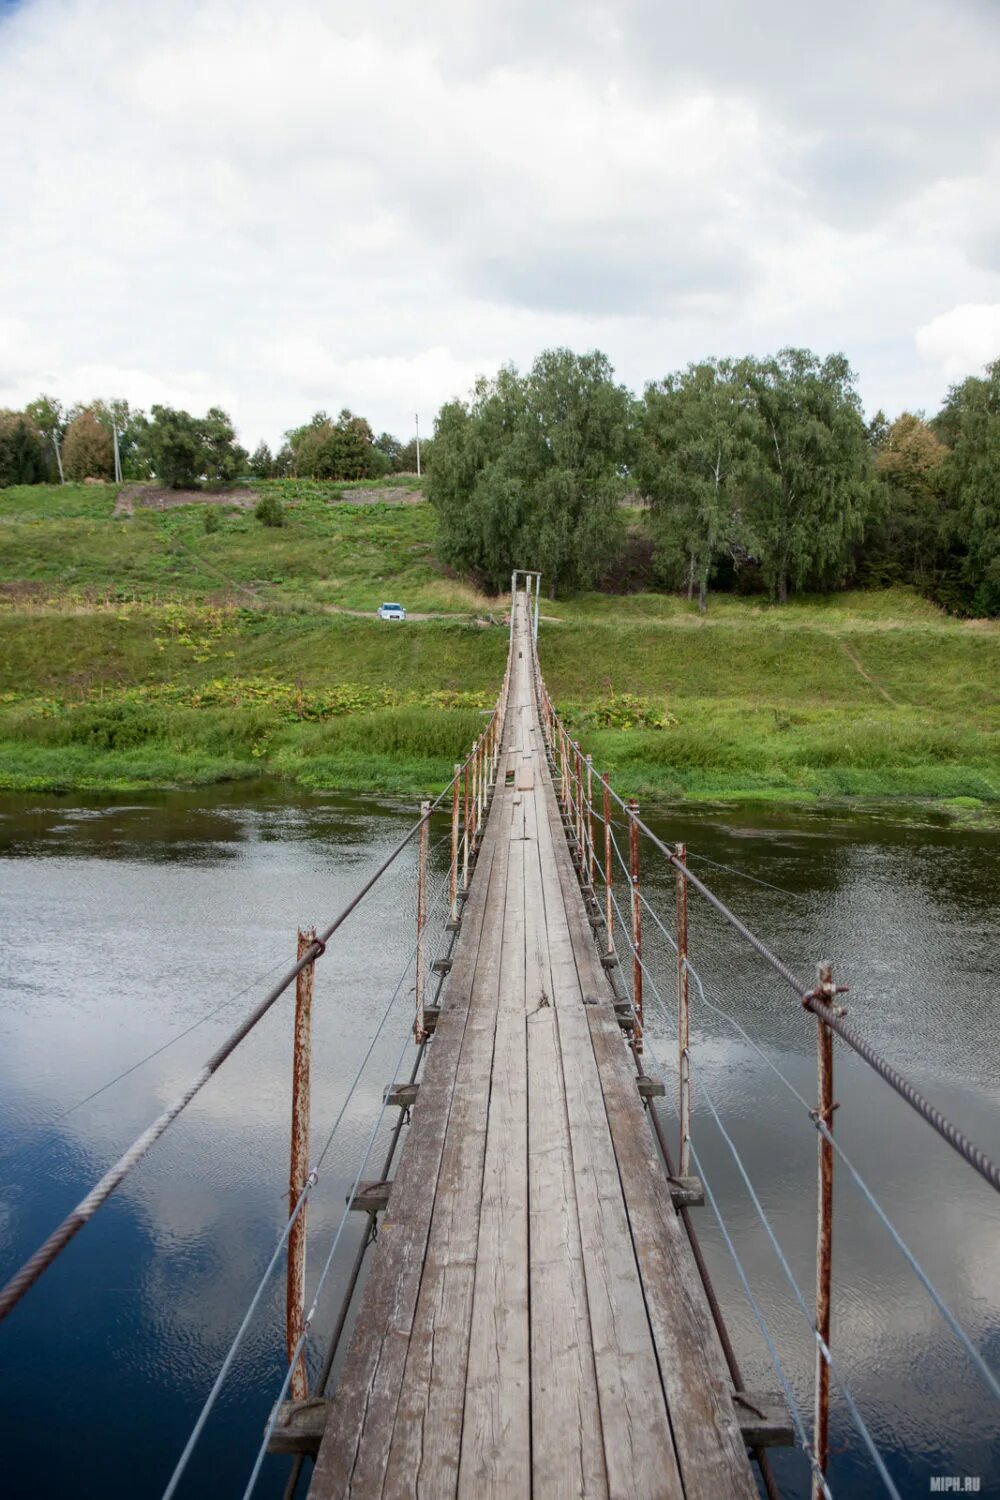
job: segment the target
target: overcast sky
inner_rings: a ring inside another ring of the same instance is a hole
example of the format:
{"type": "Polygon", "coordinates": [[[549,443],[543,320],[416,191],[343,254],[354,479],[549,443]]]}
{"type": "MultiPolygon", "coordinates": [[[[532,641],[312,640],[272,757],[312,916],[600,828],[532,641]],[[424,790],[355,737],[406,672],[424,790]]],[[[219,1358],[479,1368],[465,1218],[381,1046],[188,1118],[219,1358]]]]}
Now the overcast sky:
{"type": "Polygon", "coordinates": [[[225,405],[250,447],[325,408],[351,407],[405,438],[477,375],[555,344],[604,349],[632,388],[706,354],[765,353],[791,343],[849,355],[867,409],[936,408],[950,382],[1000,354],[1000,4],[995,0],[843,0],[822,9],[794,0],[617,0],[604,6],[560,0],[340,2],[336,0],[0,0],[0,405],[19,405],[43,389],[69,400],[125,395],[137,404],[225,405]]]}

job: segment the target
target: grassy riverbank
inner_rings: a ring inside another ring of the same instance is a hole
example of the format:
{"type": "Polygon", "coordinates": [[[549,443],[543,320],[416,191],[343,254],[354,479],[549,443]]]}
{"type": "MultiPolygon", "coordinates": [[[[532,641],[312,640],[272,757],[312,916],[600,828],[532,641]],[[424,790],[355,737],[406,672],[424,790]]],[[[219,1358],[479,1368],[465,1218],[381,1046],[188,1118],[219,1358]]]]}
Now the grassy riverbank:
{"type": "MultiPolygon", "coordinates": [[[[443,783],[480,724],[499,682],[506,650],[505,606],[448,577],[435,561],[433,512],[425,503],[344,503],[341,487],[284,483],[270,487],[286,504],[286,526],[265,528],[251,510],[220,507],[218,528],[206,530],[207,502],[116,518],[114,492],[101,486],[0,492],[0,787],[27,789],[123,789],[270,775],[317,787],[369,788],[415,796],[443,783]],[[402,627],[382,625],[370,615],[383,597],[399,597],[417,616],[402,627]]],[[[1000,631],[995,624],[953,621],[903,589],[796,602],[779,610],[729,596],[713,596],[705,618],[683,600],[661,595],[589,596],[544,605],[539,649],[551,689],[601,766],[611,770],[620,788],[645,796],[801,798],[848,795],[1000,801],[1000,631]]]]}

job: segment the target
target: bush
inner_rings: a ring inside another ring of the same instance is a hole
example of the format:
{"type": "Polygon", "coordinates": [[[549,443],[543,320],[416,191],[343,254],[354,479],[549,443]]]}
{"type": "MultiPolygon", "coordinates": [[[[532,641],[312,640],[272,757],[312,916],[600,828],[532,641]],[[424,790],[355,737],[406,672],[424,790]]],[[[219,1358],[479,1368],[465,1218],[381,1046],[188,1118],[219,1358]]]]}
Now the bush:
{"type": "Polygon", "coordinates": [[[218,509],[212,505],[207,505],[203,513],[203,524],[205,532],[209,534],[215,533],[220,530],[221,520],[218,509]]]}
{"type": "Polygon", "coordinates": [[[285,507],[280,499],[271,492],[261,497],[256,506],[254,513],[256,517],[263,525],[271,527],[283,527],[286,523],[285,507]]]}

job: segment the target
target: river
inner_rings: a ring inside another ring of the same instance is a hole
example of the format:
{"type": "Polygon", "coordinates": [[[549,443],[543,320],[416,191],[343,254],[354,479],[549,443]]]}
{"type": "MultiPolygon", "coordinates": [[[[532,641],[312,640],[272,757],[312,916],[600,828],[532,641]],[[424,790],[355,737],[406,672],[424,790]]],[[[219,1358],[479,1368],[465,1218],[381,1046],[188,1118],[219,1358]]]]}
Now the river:
{"type": "MultiPolygon", "coordinates": [[[[115,797],[0,797],[0,1272],[16,1266],[202,1062],[293,956],[296,924],[327,922],[413,821],[414,807],[363,798],[301,797],[267,785],[115,797]],[[162,1046],[166,1047],[84,1104],[86,1097],[162,1046]]],[[[290,1005],[280,1002],[0,1330],[4,1497],[159,1497],[276,1242],[287,1207],[290,1005]]],[[[1000,833],[917,808],[687,807],[654,815],[663,837],[688,841],[693,867],[803,976],[829,957],[857,1026],[990,1154],[1000,1156],[997,909],[1000,898],[1000,833]]],[[[832,1350],[901,1494],[926,1495],[932,1477],[979,1476],[982,1494],[1000,1493],[998,1407],[881,1224],[837,1163],[832,1350]]],[[[802,1108],[730,1023],[693,995],[694,1139],[708,1180],[810,1425],[813,1343],[708,1101],[736,1144],[808,1304],[814,1289],[816,1136],[802,1108]]],[[[836,1132],[847,1153],[992,1368],[1000,1368],[1000,1202],[866,1066],[837,1047],[836,1132]]],[[[414,858],[409,849],[334,940],[316,975],[313,1116],[315,1141],[325,1140],[413,944],[414,858]]],[[[771,972],[692,896],[691,953],[709,1000],[744,1026],[807,1101],[815,1100],[815,1024],[771,972]]],[[[282,1371],[284,1288],[280,1270],[270,1284],[179,1492],[193,1500],[241,1495],[282,1371]]],[[[413,1016],[405,985],[336,1134],[309,1210],[311,1290],[413,1016]]],[[[777,1379],[709,1205],[695,1213],[748,1386],[777,1390],[777,1379]]],[[[673,964],[653,924],[646,922],[647,954],[664,1000],[646,994],[650,1054],[662,1057],[673,1134],[673,964]]],[[[840,1396],[833,1397],[831,1491],[850,1498],[884,1493],[840,1396]]],[[[339,1244],[317,1322],[328,1328],[361,1230],[353,1215],[339,1244]]],[[[673,879],[647,856],[643,887],[671,924],[673,879]]],[[[787,1495],[808,1493],[802,1455],[775,1454],[775,1468],[787,1495]]],[[[268,1459],[255,1493],[281,1495],[288,1461],[268,1459]]],[[[431,856],[440,882],[448,851],[440,842],[431,856]]]]}

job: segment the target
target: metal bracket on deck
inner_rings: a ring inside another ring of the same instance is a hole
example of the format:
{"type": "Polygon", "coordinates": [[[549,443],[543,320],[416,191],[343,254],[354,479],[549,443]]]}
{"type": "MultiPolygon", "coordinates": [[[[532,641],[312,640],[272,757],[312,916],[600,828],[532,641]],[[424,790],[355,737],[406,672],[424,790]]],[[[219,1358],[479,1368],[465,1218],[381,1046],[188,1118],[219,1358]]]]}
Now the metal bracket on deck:
{"type": "Polygon", "coordinates": [[[636,1027],[636,1017],[630,1001],[626,999],[620,1001],[616,1000],[613,1005],[618,1023],[622,1030],[628,1032],[633,1032],[636,1027]]]}
{"type": "Polygon", "coordinates": [[[703,1206],[705,1201],[703,1185],[699,1178],[691,1176],[669,1177],[668,1182],[672,1204],[675,1209],[696,1207],[703,1206]]]}
{"type": "Polygon", "coordinates": [[[663,1082],[648,1075],[639,1075],[636,1080],[638,1091],[642,1099],[647,1100],[652,1098],[665,1096],[665,1086],[663,1082]]]}
{"type": "Polygon", "coordinates": [[[299,1401],[288,1401],[281,1404],[277,1420],[268,1442],[267,1452],[278,1454],[316,1456],[324,1433],[330,1400],[321,1396],[299,1401]]]}
{"type": "Polygon", "coordinates": [[[432,972],[439,975],[446,975],[450,972],[454,961],[450,958],[440,958],[433,961],[431,968],[432,972]]]}
{"type": "Polygon", "coordinates": [[[403,1082],[389,1086],[384,1092],[384,1101],[387,1106],[410,1109],[416,1101],[420,1086],[418,1083],[403,1082]]]}
{"type": "Polygon", "coordinates": [[[366,1181],[360,1182],[353,1196],[346,1199],[352,1211],[358,1211],[368,1213],[376,1213],[384,1211],[387,1207],[392,1184],[390,1179],[380,1181],[366,1181]]]}
{"type": "Polygon", "coordinates": [[[743,1442],[749,1447],[790,1446],[794,1445],[794,1434],[785,1400],[780,1393],[765,1393],[753,1391],[732,1392],[732,1399],[743,1442]]]}
{"type": "Polygon", "coordinates": [[[617,953],[612,952],[600,954],[600,961],[605,970],[611,970],[617,967],[618,961],[617,953]]]}
{"type": "Polygon", "coordinates": [[[445,925],[445,930],[450,933],[458,933],[461,929],[461,916],[453,919],[449,919],[445,925]]]}
{"type": "Polygon", "coordinates": [[[431,1035],[435,1030],[441,1011],[440,1006],[424,1006],[422,1019],[423,1023],[423,1029],[426,1035],[431,1035]]]}

